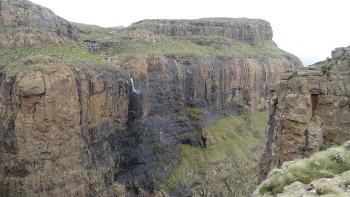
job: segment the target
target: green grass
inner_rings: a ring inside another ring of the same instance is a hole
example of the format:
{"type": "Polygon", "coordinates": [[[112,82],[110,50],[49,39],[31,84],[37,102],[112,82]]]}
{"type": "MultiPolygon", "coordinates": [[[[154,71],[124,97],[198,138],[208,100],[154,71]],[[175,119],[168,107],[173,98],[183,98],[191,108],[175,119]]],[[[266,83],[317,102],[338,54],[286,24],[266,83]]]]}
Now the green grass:
{"type": "Polygon", "coordinates": [[[118,56],[121,60],[125,62],[135,57],[161,56],[162,55],[173,57],[187,57],[218,58],[230,58],[234,57],[245,58],[253,57],[257,58],[268,57],[277,57],[288,56],[293,57],[290,54],[278,48],[273,41],[266,41],[253,46],[247,43],[240,42],[231,40],[232,44],[228,45],[222,44],[214,44],[219,42],[227,43],[227,38],[215,36],[202,36],[180,37],[160,36],[151,41],[144,39],[131,39],[124,43],[122,42],[111,49],[106,53],[112,56],[118,56]],[[214,45],[208,44],[202,45],[192,41],[195,39],[202,40],[209,43],[213,41],[214,45]]]}
{"type": "Polygon", "coordinates": [[[111,28],[105,28],[93,25],[90,25],[78,23],[71,23],[78,29],[80,41],[81,39],[82,41],[87,40],[92,40],[90,41],[96,40],[103,39],[107,37],[114,36],[117,34],[117,31],[111,28]]]}
{"type": "Polygon", "coordinates": [[[320,196],[325,195],[331,195],[335,197],[345,197],[345,196],[342,192],[338,191],[330,186],[324,186],[316,188],[316,194],[320,196]]]}
{"type": "Polygon", "coordinates": [[[70,64],[76,62],[96,62],[100,63],[105,61],[97,54],[90,53],[84,48],[74,44],[41,44],[39,45],[30,45],[22,47],[0,47],[0,69],[10,75],[15,75],[19,73],[28,72],[32,70],[39,69],[45,67],[51,67],[56,66],[60,64],[70,64]]]}
{"type": "MultiPolygon", "coordinates": [[[[205,129],[206,133],[214,137],[215,143],[207,148],[190,146],[191,145],[181,145],[181,150],[180,165],[174,168],[172,174],[163,183],[167,189],[171,190],[183,186],[189,186],[197,182],[205,188],[212,188],[215,184],[226,183],[232,187],[237,195],[243,195],[252,191],[255,186],[253,172],[257,165],[255,155],[253,150],[263,144],[264,132],[267,120],[267,112],[257,112],[252,115],[247,117],[237,116],[232,116],[215,121],[211,127],[205,129]],[[211,175],[211,169],[215,168],[222,165],[222,169],[218,171],[215,175],[211,175]]],[[[187,136],[198,137],[200,132],[194,130],[193,135],[186,134],[187,136]]]]}
{"type": "Polygon", "coordinates": [[[331,178],[346,171],[350,170],[350,151],[344,147],[332,148],[325,151],[320,152],[313,155],[307,159],[297,160],[293,163],[286,169],[282,170],[272,170],[269,174],[267,179],[259,186],[258,190],[260,195],[267,193],[274,195],[282,192],[285,186],[297,181],[305,184],[309,184],[311,182],[316,179],[323,178],[331,178]],[[279,171],[279,174],[274,172],[279,171]]]}
{"type": "Polygon", "coordinates": [[[187,108],[186,111],[186,115],[190,117],[192,120],[197,121],[202,121],[203,119],[203,114],[204,116],[202,109],[198,108],[187,108]]]}

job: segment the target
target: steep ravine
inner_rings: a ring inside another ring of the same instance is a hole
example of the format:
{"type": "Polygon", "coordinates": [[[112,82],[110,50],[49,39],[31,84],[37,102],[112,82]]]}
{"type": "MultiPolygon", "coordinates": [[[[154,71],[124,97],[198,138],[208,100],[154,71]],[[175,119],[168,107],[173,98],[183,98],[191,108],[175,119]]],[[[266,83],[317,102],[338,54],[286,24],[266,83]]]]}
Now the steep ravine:
{"type": "Polygon", "coordinates": [[[24,0],[9,1],[1,0],[1,21],[7,21],[0,24],[5,33],[0,43],[0,196],[181,196],[192,195],[207,196],[220,195],[224,196],[245,195],[254,189],[258,154],[263,143],[263,133],[267,116],[265,111],[270,87],[281,78],[282,72],[303,66],[296,57],[279,49],[272,40],[272,30],[268,22],[254,19],[209,19],[170,21],[164,20],[141,21],[117,32],[110,29],[72,24],[56,16],[50,11],[24,0]],[[27,13],[24,22],[19,24],[8,16],[10,11],[14,13],[27,13]],[[15,39],[7,41],[7,37],[13,33],[15,39]],[[12,29],[21,30],[7,34],[12,29]],[[158,25],[164,29],[156,31],[158,25]],[[133,91],[131,77],[135,87],[133,91]],[[38,34],[30,30],[38,30],[38,34]]]}

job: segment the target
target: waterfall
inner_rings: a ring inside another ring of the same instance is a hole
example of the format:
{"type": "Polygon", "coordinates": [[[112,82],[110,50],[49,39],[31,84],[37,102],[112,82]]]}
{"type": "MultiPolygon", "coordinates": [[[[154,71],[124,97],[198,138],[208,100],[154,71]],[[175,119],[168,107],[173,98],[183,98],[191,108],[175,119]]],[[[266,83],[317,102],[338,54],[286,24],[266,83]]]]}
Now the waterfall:
{"type": "Polygon", "coordinates": [[[133,78],[129,75],[129,76],[131,82],[132,90],[134,93],[139,95],[140,93],[140,91],[135,88],[135,86],[133,78]]]}

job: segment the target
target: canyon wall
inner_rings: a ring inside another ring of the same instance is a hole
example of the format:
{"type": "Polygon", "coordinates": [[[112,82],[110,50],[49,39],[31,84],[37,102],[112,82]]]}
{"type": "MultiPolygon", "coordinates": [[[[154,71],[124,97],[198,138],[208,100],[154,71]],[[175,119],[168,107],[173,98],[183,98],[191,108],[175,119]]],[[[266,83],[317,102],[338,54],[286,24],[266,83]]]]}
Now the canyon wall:
{"type": "Polygon", "coordinates": [[[67,195],[86,196],[95,194],[108,195],[107,182],[113,182],[114,175],[112,170],[115,166],[116,154],[111,146],[115,133],[122,129],[127,120],[129,90],[126,76],[112,68],[94,69],[85,64],[72,69],[66,66],[58,66],[49,70],[36,71],[17,77],[9,77],[1,72],[0,95],[1,127],[0,166],[1,170],[0,179],[0,186],[1,196],[34,196],[41,195],[56,196],[67,195]],[[103,177],[99,177],[100,171],[103,171],[103,177]],[[105,186],[101,186],[101,182],[106,182],[105,186]]]}
{"type": "Polygon", "coordinates": [[[264,178],[271,168],[281,166],[284,161],[288,161],[309,156],[311,154],[335,145],[339,145],[344,142],[350,139],[350,107],[349,100],[350,82],[349,74],[350,64],[349,47],[345,48],[339,48],[334,51],[331,58],[302,69],[287,73],[283,76],[281,81],[276,87],[270,100],[270,117],[267,132],[267,139],[266,148],[261,160],[261,176],[264,178]]]}
{"type": "MultiPolygon", "coordinates": [[[[101,30],[101,38],[84,43],[78,41],[74,26],[46,9],[23,0],[9,1],[0,0],[1,33],[0,70],[0,194],[4,196],[145,196],[162,196],[175,195],[171,190],[187,191],[198,184],[164,186],[164,181],[172,177],[184,158],[182,145],[219,152],[214,144],[227,140],[226,136],[217,137],[203,133],[215,120],[231,116],[236,117],[244,116],[244,123],[236,129],[241,133],[252,135],[249,129],[254,123],[249,122],[251,113],[265,109],[270,87],[279,80],[284,71],[302,67],[300,61],[294,56],[279,49],[272,41],[272,30],[267,21],[246,19],[203,19],[192,21],[144,21],[104,37],[101,30]],[[192,136],[194,131],[200,131],[200,135],[192,136]],[[135,90],[130,86],[133,79],[135,90]],[[17,13],[23,17],[13,18],[17,13]],[[18,44],[23,47],[14,49],[18,44]]],[[[243,193],[237,185],[232,186],[223,185],[217,190],[213,184],[206,194],[221,192],[228,195],[243,193]]],[[[238,165],[229,165],[227,173],[240,171],[238,165]]],[[[246,148],[249,153],[256,152],[259,145],[246,148]]],[[[221,170],[214,166],[213,177],[221,170]]],[[[200,190],[195,190],[191,195],[199,194],[200,190]]]]}

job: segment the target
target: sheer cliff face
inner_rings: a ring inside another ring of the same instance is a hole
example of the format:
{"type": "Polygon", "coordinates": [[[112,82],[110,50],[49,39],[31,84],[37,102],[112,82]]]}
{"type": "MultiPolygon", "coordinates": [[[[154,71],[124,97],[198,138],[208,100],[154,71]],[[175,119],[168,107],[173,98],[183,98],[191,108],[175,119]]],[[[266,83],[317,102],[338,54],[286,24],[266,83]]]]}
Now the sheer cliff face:
{"type": "Polygon", "coordinates": [[[69,22],[55,15],[52,11],[48,9],[24,0],[0,0],[0,26],[2,27],[0,30],[0,45],[14,45],[35,44],[45,42],[62,42],[63,40],[76,39],[75,30],[69,22]]]}
{"type": "Polygon", "coordinates": [[[262,176],[266,175],[271,167],[280,166],[282,162],[304,157],[333,145],[338,145],[350,139],[349,125],[350,121],[349,101],[350,81],[349,75],[350,65],[349,47],[347,48],[340,48],[333,52],[333,58],[299,70],[287,73],[282,79],[276,89],[273,97],[271,97],[270,118],[267,133],[268,140],[266,145],[266,149],[261,161],[262,176]]]}
{"type": "MultiPolygon", "coordinates": [[[[145,21],[135,24],[123,31],[111,34],[114,38],[103,38],[101,42],[87,43],[88,48],[81,48],[84,43],[77,43],[74,28],[70,23],[54,15],[51,11],[26,1],[10,1],[0,0],[0,24],[2,33],[0,37],[0,65],[0,194],[7,196],[36,196],[40,195],[61,196],[124,196],[130,194],[157,196],[166,196],[165,189],[160,181],[166,180],[181,162],[180,144],[185,142],[178,137],[210,125],[214,119],[224,116],[241,113],[244,107],[253,111],[265,108],[269,88],[280,79],[282,72],[303,66],[297,58],[277,48],[271,39],[272,31],[268,23],[260,20],[238,19],[203,19],[192,21],[145,21]],[[192,119],[197,118],[198,112],[203,112],[204,118],[194,124],[192,119]],[[136,92],[131,91],[129,74],[135,82],[136,92]],[[104,53],[114,57],[107,62],[104,58],[104,53]],[[13,50],[13,45],[24,45],[16,51],[13,50]],[[37,48],[27,44],[41,43],[37,48]],[[57,43],[69,40],[70,45],[57,43]],[[46,41],[52,44],[46,46],[46,41]]],[[[189,139],[193,146],[209,146],[213,141],[208,135],[189,139]]],[[[223,186],[222,193],[231,195],[232,191],[229,186],[223,186]]],[[[237,170],[237,165],[228,165],[226,171],[237,170]]],[[[212,172],[215,176],[218,169],[214,166],[212,172]]]]}
{"type": "Polygon", "coordinates": [[[107,188],[94,185],[93,180],[104,181],[98,176],[100,171],[104,171],[105,181],[113,181],[113,174],[111,169],[114,165],[115,156],[109,143],[119,128],[123,128],[127,119],[128,94],[129,90],[126,81],[121,74],[112,69],[92,69],[85,65],[72,69],[66,66],[58,66],[54,69],[42,71],[36,71],[17,77],[7,77],[5,73],[1,73],[0,90],[1,134],[0,145],[0,191],[3,196],[22,196],[43,194],[53,196],[70,195],[87,196],[89,192],[108,192],[107,188]]]}
{"type": "Polygon", "coordinates": [[[239,103],[250,105],[253,110],[266,109],[266,96],[268,96],[269,88],[274,82],[279,80],[283,72],[300,66],[298,61],[287,58],[235,58],[216,60],[206,58],[182,59],[176,59],[164,57],[160,57],[136,61],[127,68],[135,79],[136,87],[142,90],[144,94],[144,98],[142,110],[142,118],[144,119],[150,115],[154,115],[174,113],[183,111],[187,107],[197,107],[205,109],[213,113],[231,112],[235,110],[235,104],[239,103]]]}

